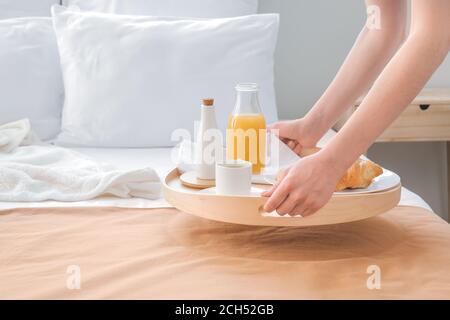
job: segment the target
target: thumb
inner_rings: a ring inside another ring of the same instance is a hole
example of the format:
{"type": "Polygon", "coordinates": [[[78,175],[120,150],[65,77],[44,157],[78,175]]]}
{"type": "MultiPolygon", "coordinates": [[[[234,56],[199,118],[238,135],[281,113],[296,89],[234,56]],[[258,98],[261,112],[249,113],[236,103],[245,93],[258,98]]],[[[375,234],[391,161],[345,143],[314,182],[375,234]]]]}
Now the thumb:
{"type": "Polygon", "coordinates": [[[282,122],[277,122],[269,126],[268,129],[280,138],[291,139],[295,139],[295,122],[293,121],[280,121],[282,122]]]}

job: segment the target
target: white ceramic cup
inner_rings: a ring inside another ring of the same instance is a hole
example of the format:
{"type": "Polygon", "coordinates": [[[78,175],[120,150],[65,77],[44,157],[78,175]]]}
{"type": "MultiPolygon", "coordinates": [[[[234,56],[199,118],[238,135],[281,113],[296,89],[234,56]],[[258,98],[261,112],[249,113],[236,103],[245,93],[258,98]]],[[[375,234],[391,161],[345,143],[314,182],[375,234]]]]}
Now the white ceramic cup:
{"type": "Polygon", "coordinates": [[[250,162],[242,160],[226,160],[221,162],[216,163],[216,169],[215,173],[216,179],[216,190],[217,194],[224,195],[250,195],[251,191],[252,165],[250,162]]]}

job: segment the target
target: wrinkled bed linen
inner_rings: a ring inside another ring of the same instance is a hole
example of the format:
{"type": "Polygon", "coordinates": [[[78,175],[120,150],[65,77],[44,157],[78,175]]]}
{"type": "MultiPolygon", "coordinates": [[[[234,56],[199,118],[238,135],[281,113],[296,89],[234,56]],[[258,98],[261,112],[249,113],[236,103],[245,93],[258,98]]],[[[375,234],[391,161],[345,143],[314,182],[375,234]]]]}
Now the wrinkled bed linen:
{"type": "Polygon", "coordinates": [[[147,166],[133,170],[118,170],[113,166],[105,162],[98,162],[82,154],[72,150],[55,146],[40,141],[31,129],[30,121],[26,118],[18,121],[8,123],[0,126],[0,201],[33,202],[52,200],[66,202],[83,201],[96,198],[103,195],[112,195],[119,198],[139,197],[152,200],[161,198],[161,182],[156,172],[151,168],[147,166]]]}
{"type": "Polygon", "coordinates": [[[149,199],[159,199],[161,195],[161,182],[156,172],[150,166],[134,170],[117,170],[114,166],[104,163],[98,163],[75,151],[49,145],[32,145],[30,146],[21,146],[8,153],[0,153],[0,201],[35,202],[50,200],[69,202],[89,200],[102,195],[111,195],[121,198],[139,197],[149,199]]]}
{"type": "MultiPolygon", "coordinates": [[[[161,179],[164,179],[167,173],[175,167],[176,163],[172,161],[172,150],[168,148],[126,149],[120,148],[74,148],[71,149],[87,156],[99,162],[104,162],[109,163],[119,170],[134,170],[146,167],[154,168],[161,179]]],[[[139,198],[122,199],[115,197],[104,196],[86,201],[81,201],[68,203],[55,201],[33,202],[29,203],[11,202],[0,202],[0,210],[19,208],[48,207],[90,207],[94,206],[107,207],[142,208],[168,208],[172,206],[162,198],[155,200],[151,200],[139,198]]],[[[418,206],[426,209],[431,210],[429,206],[421,197],[405,188],[402,188],[400,205],[405,205],[418,206]]]]}
{"type": "Polygon", "coordinates": [[[0,299],[11,299],[198,299],[363,299],[450,298],[450,225],[430,211],[421,208],[404,206],[367,220],[331,226],[299,228],[254,227],[209,221],[171,209],[73,208],[17,209],[0,212],[0,299]],[[68,278],[73,275],[70,266],[79,266],[81,274],[81,289],[67,289],[68,278]],[[373,266],[380,268],[380,289],[368,289],[367,284],[373,266]]]}

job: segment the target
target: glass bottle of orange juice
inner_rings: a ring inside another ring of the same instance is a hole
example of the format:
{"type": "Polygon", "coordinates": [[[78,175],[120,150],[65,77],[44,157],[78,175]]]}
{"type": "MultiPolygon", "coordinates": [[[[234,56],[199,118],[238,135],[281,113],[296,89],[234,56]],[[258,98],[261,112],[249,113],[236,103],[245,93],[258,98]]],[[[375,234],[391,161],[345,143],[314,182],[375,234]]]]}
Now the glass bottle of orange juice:
{"type": "Polygon", "coordinates": [[[229,119],[226,137],[227,145],[227,159],[234,160],[239,159],[248,161],[252,163],[252,168],[253,174],[259,174],[264,167],[266,154],[266,124],[265,119],[261,111],[259,103],[258,94],[259,89],[257,84],[249,83],[243,83],[236,86],[237,95],[235,108],[229,119]]]}

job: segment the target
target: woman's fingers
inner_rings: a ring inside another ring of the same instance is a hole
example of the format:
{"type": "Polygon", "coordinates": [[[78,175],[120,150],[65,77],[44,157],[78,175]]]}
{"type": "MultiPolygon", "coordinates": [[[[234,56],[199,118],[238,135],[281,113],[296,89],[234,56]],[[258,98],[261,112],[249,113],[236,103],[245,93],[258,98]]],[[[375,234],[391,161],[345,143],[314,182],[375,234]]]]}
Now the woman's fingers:
{"type": "Polygon", "coordinates": [[[289,215],[294,216],[299,216],[297,215],[303,216],[308,209],[304,206],[304,203],[303,203],[296,205],[289,213],[289,215]]]}
{"type": "Polygon", "coordinates": [[[307,216],[313,214],[325,205],[332,195],[335,188],[338,175],[334,174],[328,161],[322,162],[321,153],[316,154],[306,157],[298,161],[287,170],[280,172],[280,176],[274,186],[266,195],[271,195],[265,204],[264,209],[267,213],[275,210],[281,215],[288,214],[292,216],[297,215],[307,216]]]}
{"type": "Polygon", "coordinates": [[[311,215],[317,211],[316,209],[308,208],[305,209],[304,208],[302,214],[301,212],[302,217],[306,217],[311,215]]]}
{"type": "Polygon", "coordinates": [[[283,122],[283,121],[279,122],[276,122],[271,124],[267,126],[267,129],[270,131],[275,131],[280,129],[280,127],[282,127],[284,123],[283,122]]]}
{"type": "Polygon", "coordinates": [[[297,199],[295,199],[295,197],[290,194],[278,207],[276,210],[276,211],[279,215],[283,216],[287,214],[291,214],[291,213],[296,206],[297,204],[297,199]]]}
{"type": "Polygon", "coordinates": [[[288,183],[287,184],[285,178],[275,189],[266,203],[263,209],[267,212],[271,212],[278,208],[281,203],[286,199],[289,194],[289,189],[290,185],[288,183]]]}
{"type": "Polygon", "coordinates": [[[298,155],[299,155],[303,147],[302,148],[301,144],[297,144],[295,148],[292,150],[298,155]]]}
{"type": "Polygon", "coordinates": [[[290,149],[294,150],[296,147],[298,143],[292,140],[290,140],[287,144],[290,149]]]}
{"type": "Polygon", "coordinates": [[[281,139],[285,138],[280,134],[280,128],[279,130],[280,124],[281,123],[274,123],[268,126],[267,127],[267,131],[268,131],[274,134],[280,138],[281,139]]]}
{"type": "Polygon", "coordinates": [[[294,133],[296,126],[296,122],[291,120],[292,121],[285,121],[277,122],[267,127],[268,130],[273,132],[278,136],[281,138],[285,138],[292,139],[295,137],[294,133]]]}
{"type": "Polygon", "coordinates": [[[277,184],[277,182],[275,182],[275,183],[270,189],[263,192],[260,194],[264,197],[270,197],[276,188],[277,184]]]}
{"type": "Polygon", "coordinates": [[[283,122],[278,122],[271,125],[267,127],[267,129],[277,135],[280,140],[296,153],[299,154],[302,147],[298,140],[299,138],[298,134],[296,134],[299,124],[295,121],[281,121],[283,122]]]}
{"type": "Polygon", "coordinates": [[[280,141],[281,141],[285,144],[287,145],[290,141],[293,141],[287,138],[283,138],[279,137],[280,141]]]}
{"type": "Polygon", "coordinates": [[[294,208],[289,214],[292,215],[300,215],[304,217],[310,216],[311,215],[315,213],[321,208],[322,208],[325,203],[320,200],[317,198],[311,199],[313,198],[308,198],[303,201],[297,204],[294,208]]]}
{"type": "Polygon", "coordinates": [[[266,197],[270,197],[276,189],[281,182],[285,177],[289,171],[289,168],[285,168],[287,169],[280,170],[277,175],[276,181],[270,189],[260,194],[263,196],[266,197]]]}

